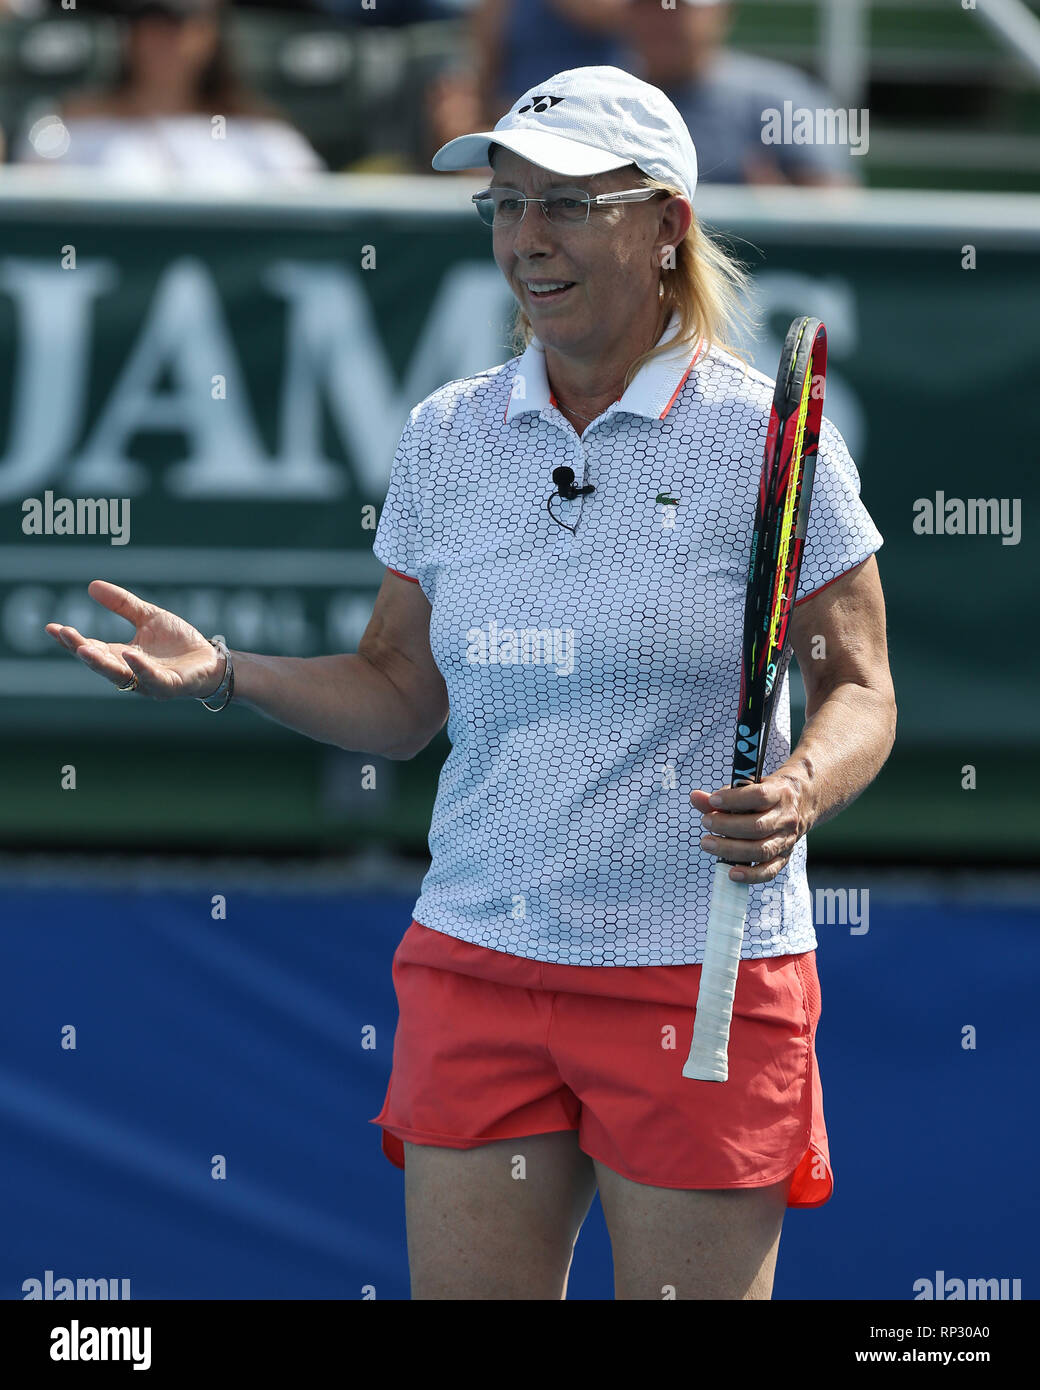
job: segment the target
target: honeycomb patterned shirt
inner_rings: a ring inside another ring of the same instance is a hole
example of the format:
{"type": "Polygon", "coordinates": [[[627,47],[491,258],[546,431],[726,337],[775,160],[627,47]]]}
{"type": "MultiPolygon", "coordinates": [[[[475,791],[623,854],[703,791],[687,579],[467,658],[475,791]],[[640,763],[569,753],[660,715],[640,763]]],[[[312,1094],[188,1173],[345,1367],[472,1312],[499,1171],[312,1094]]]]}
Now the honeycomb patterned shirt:
{"type": "MultiPolygon", "coordinates": [[[[618,966],[697,964],[702,960],[715,857],[700,848],[700,815],[688,800],[691,789],[729,786],[739,685],[746,564],[774,382],[725,351],[678,345],[645,364],[622,395],[579,435],[556,405],[536,338],[520,357],[437,389],[411,411],[400,438],[373,548],[380,562],[420,585],[431,604],[430,647],[448,688],[450,751],[442,767],[429,836],[431,862],[412,915],[424,926],[486,948],[555,964],[618,966]],[[554,496],[553,470],[563,464],[595,492],[570,501],[554,496]]],[[[859,497],[859,475],[836,427],[824,419],[797,601],[803,601],[874,553],[883,541],[859,497]]],[[[805,952],[816,946],[802,837],[776,880],[750,887],[742,956],[747,959],[805,952]]],[[[776,701],[763,775],[776,771],[790,755],[790,701],[786,674],[776,701]]],[[[664,338],[674,338],[679,322],[674,314],[664,338]]]]}

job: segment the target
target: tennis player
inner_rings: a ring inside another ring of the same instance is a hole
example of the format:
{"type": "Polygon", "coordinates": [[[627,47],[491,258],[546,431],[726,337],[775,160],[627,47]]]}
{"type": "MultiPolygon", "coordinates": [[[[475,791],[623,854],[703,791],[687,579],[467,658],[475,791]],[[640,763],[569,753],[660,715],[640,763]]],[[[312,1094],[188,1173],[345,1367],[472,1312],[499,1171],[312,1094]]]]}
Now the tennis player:
{"type": "Polygon", "coordinates": [[[323,742],[407,760],[447,723],[449,742],[430,829],[431,866],[392,965],[400,1014],[381,1126],[384,1153],[403,1170],[413,1299],[564,1299],[574,1244],[597,1187],[611,1238],[617,1299],[769,1299],[785,1209],[827,1202],[832,1180],[814,1041],[821,1005],[805,859],[805,833],[849,804],[875,778],[893,744],[896,715],[875,552],[883,541],[860,500],[858,474],[838,431],[825,419],[792,634],[807,697],[805,731],[792,751],[788,689],[782,688],[762,782],[729,789],[748,546],[773,385],[731,350],[744,275],[695,220],[696,153],[681,117],[662,92],[611,66],[563,71],[523,95],[493,129],[448,141],[432,160],[439,171],[491,166],[490,187],[474,196],[497,262],[518,304],[518,357],[437,390],[411,410],[399,443],[373,549],[387,571],[358,653],[296,660],[235,651],[118,587],[94,580],[90,594],[137,625],[134,644],[93,642],[55,623],[47,630],[116,685],[159,698],[189,694],[222,709],[231,696],[323,742]],[[682,1078],[697,996],[715,855],[737,862],[751,887],[725,1085],[682,1078]]]}

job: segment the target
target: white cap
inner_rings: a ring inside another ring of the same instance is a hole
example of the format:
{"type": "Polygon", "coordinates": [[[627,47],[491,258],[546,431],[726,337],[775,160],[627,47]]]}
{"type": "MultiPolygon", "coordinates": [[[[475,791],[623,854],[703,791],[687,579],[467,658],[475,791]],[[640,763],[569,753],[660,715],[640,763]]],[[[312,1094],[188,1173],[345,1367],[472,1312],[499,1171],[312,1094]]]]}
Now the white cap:
{"type": "Polygon", "coordinates": [[[530,88],[492,130],[459,136],[444,144],[431,159],[433,168],[440,171],[465,170],[488,163],[489,146],[493,142],[554,173],[584,178],[635,163],[647,175],[676,186],[691,203],[697,180],[697,157],[689,131],[677,108],[661,90],[614,66],[596,66],[563,71],[530,88]]]}

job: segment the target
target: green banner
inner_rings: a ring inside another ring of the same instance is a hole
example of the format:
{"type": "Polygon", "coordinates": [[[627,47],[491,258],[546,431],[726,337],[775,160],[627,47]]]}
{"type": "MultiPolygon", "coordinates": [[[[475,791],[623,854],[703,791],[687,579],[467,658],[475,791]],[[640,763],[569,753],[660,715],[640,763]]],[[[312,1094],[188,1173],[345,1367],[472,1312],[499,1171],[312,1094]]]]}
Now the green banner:
{"type": "MultiPolygon", "coordinates": [[[[92,843],[108,838],[190,845],[251,834],[267,843],[346,844],[358,830],[422,838],[445,736],[412,765],[379,764],[382,791],[368,802],[355,786],[366,759],[314,745],[241,707],[215,719],[192,701],[162,705],[119,695],[56,646],[43,627],[54,619],[109,641],[131,633],[85,594],[93,577],[120,583],[240,649],[303,656],[355,649],[382,573],[370,546],[394,448],[409,408],[442,383],[507,360],[511,297],[492,259],[488,234],[439,180],[333,180],[313,205],[0,194],[0,709],[6,736],[4,834],[9,843],[92,843]],[[93,768],[90,792],[60,790],[60,767],[93,768]],[[136,764],[151,781],[134,808],[128,770],[136,764]],[[416,189],[435,186],[428,215],[416,217],[416,189]]],[[[879,555],[899,709],[899,742],[886,776],[905,795],[932,797],[935,844],[969,845],[978,827],[965,767],[1015,768],[1040,758],[1033,665],[1021,629],[1036,588],[1034,430],[1040,298],[1040,199],[961,199],[858,193],[844,212],[833,198],[706,190],[700,215],[732,238],[754,273],[762,325],[755,365],[770,372],[786,325],[797,312],[821,316],[829,330],[828,414],[844,433],[861,475],[863,499],[886,541],[879,555]]],[[[829,831],[835,847],[897,851],[899,811],[870,791],[873,812],[854,808],[829,831]]]]}

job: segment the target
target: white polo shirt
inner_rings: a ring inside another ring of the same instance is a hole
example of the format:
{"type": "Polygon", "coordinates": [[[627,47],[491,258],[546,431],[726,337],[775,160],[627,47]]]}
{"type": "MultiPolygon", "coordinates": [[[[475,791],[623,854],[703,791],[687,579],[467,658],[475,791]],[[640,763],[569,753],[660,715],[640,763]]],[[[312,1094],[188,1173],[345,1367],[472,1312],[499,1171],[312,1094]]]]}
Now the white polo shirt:
{"type": "MultiPolygon", "coordinates": [[[[471,943],[543,962],[580,965],[674,965],[701,963],[715,857],[700,848],[701,820],[688,794],[729,785],[739,687],[745,574],[774,382],[724,351],[680,348],[645,364],[625,392],[579,435],[553,401],[538,339],[518,359],[439,388],[411,411],[397,449],[373,551],[386,566],[419,583],[431,604],[430,646],[448,691],[450,752],[442,768],[429,838],[432,861],[413,912],[419,923],[471,943]],[[595,493],[552,505],[565,530],[547,512],[554,469],[562,464],[595,493]]],[[[824,419],[797,601],[802,601],[870,556],[883,542],[859,496],[859,475],[836,428],[824,419]]],[[[802,838],[776,881],[750,887],[743,956],[748,959],[804,952],[816,946],[802,838]]],[[[790,703],[784,677],[763,772],[775,771],[790,755],[790,703]]]]}

